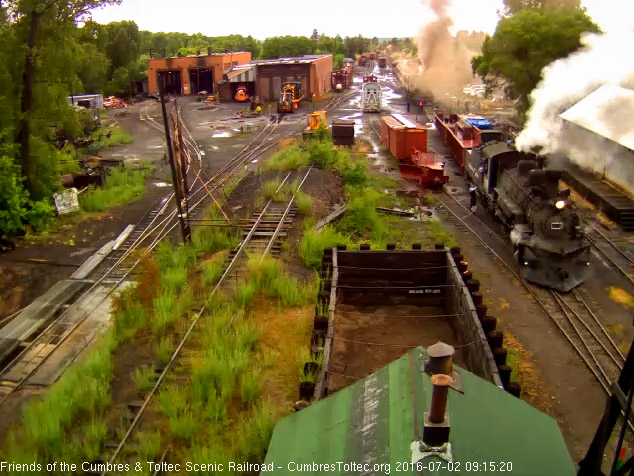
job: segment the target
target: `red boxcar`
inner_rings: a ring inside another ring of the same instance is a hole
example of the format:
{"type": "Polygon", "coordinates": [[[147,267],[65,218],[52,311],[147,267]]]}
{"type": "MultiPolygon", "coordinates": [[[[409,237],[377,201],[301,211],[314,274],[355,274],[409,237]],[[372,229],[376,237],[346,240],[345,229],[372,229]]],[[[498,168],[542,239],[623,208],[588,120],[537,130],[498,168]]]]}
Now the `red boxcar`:
{"type": "Polygon", "coordinates": [[[483,119],[478,116],[468,115],[459,115],[453,114],[445,115],[441,113],[436,113],[435,124],[438,131],[444,142],[450,150],[452,155],[460,167],[464,170],[466,157],[470,150],[482,144],[491,140],[503,141],[503,132],[493,129],[481,129],[474,125],[468,123],[466,119],[483,119]]]}
{"type": "Polygon", "coordinates": [[[415,149],[421,152],[427,152],[427,130],[421,125],[400,114],[391,114],[393,115],[381,117],[381,141],[392,153],[398,160],[405,160],[411,157],[415,149]]]}

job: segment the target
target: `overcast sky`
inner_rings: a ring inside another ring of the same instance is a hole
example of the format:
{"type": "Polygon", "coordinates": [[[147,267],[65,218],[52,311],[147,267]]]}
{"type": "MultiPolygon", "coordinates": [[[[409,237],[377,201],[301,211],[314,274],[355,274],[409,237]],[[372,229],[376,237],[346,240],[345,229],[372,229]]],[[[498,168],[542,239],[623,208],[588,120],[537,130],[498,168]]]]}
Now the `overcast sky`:
{"type": "MultiPolygon", "coordinates": [[[[123,0],[121,5],[110,6],[93,11],[93,19],[100,23],[124,20],[134,20],[141,30],[194,33],[200,32],[207,36],[219,36],[235,33],[262,39],[270,36],[293,35],[310,35],[314,27],[321,33],[331,35],[354,36],[360,34],[367,37],[396,37],[417,36],[421,26],[434,19],[434,14],[419,0],[324,0],[312,2],[300,0],[246,0],[224,1],[199,0],[123,0]]],[[[461,29],[493,32],[498,19],[496,12],[502,6],[502,0],[453,0],[449,10],[455,22],[455,29],[461,29]]],[[[583,0],[588,12],[604,30],[622,21],[634,22],[634,0],[583,0]]]]}

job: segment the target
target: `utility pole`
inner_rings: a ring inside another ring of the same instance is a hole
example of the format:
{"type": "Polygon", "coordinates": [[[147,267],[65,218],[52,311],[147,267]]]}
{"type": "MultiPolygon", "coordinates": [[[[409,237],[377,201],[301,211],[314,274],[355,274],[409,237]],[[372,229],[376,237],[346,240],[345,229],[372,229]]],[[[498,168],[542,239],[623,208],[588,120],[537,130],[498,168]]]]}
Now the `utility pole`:
{"type": "MultiPolygon", "coordinates": [[[[183,213],[182,204],[183,196],[182,198],[181,187],[182,183],[178,178],[179,175],[176,169],[176,165],[174,161],[174,156],[170,134],[169,122],[167,116],[164,95],[163,83],[159,81],[159,92],[163,117],[169,161],[171,170],[175,197],[176,201],[177,212],[180,224],[183,242],[184,243],[191,243],[191,234],[188,221],[188,216],[183,213]]],[[[185,188],[185,194],[187,191],[185,188]]]]}

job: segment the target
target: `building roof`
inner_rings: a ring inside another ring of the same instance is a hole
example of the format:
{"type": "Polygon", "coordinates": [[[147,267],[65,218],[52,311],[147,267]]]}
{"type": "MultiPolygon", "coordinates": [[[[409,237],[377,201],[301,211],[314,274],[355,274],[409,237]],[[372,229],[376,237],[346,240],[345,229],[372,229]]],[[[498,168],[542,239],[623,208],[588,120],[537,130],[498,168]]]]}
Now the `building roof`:
{"type": "Polygon", "coordinates": [[[225,53],[223,52],[213,52],[210,54],[201,51],[200,55],[193,54],[191,55],[178,56],[166,57],[159,57],[149,58],[148,61],[155,60],[162,60],[168,58],[174,59],[185,58],[194,58],[210,56],[228,56],[247,53],[249,52],[245,51],[234,51],[225,53]]]}
{"type": "Polygon", "coordinates": [[[634,90],[628,89],[613,85],[604,85],[599,88],[566,111],[559,116],[564,120],[586,129],[634,151],[634,90]]]}
{"type": "MultiPolygon", "coordinates": [[[[401,114],[392,114],[389,116],[383,116],[381,119],[385,121],[391,129],[425,129],[425,127],[413,121],[406,116],[401,114]]],[[[378,83],[364,83],[364,87],[366,85],[376,84],[378,83]]]]}
{"type": "MultiPolygon", "coordinates": [[[[383,471],[373,471],[373,464],[390,463],[392,471],[396,472],[398,462],[411,462],[411,443],[421,439],[424,413],[429,411],[432,387],[429,376],[421,372],[421,361],[426,351],[419,347],[375,373],[294,414],[281,419],[275,427],[266,458],[265,463],[272,463],[277,474],[288,474],[295,464],[369,463],[370,470],[362,474],[390,474],[383,471]]],[[[454,370],[459,373],[464,394],[450,387],[447,408],[451,429],[449,438],[454,463],[460,463],[460,471],[475,470],[474,462],[478,464],[483,472],[483,462],[510,462],[514,475],[555,474],[559,476],[574,475],[575,469],[555,420],[492,384],[454,365],[454,370]]],[[[446,464],[433,474],[450,474],[446,464]]],[[[331,474],[348,473],[336,464],[331,474]]],[[[424,464],[442,462],[434,456],[424,460],[424,464]]],[[[321,474],[323,470],[314,469],[300,474],[321,474]]],[[[404,474],[419,474],[411,466],[404,474]]]]}
{"type": "Polygon", "coordinates": [[[230,71],[226,75],[227,79],[231,82],[254,81],[255,77],[255,65],[251,64],[246,64],[244,65],[239,65],[232,67],[230,71]]]}
{"type": "Polygon", "coordinates": [[[293,64],[308,64],[320,59],[321,59],[333,56],[330,54],[324,54],[322,55],[306,55],[299,57],[290,57],[273,59],[257,60],[252,61],[251,64],[266,65],[293,64]]]}

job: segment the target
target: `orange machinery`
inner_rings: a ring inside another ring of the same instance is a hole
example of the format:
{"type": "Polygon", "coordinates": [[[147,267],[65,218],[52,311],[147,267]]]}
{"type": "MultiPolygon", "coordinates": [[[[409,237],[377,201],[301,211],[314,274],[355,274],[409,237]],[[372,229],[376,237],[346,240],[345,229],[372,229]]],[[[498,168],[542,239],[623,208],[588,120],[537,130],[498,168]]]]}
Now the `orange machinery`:
{"type": "Polygon", "coordinates": [[[236,93],[234,96],[235,100],[239,102],[244,102],[249,101],[250,97],[247,91],[247,87],[246,86],[241,84],[237,88],[236,93]]]}
{"type": "Polygon", "coordinates": [[[320,110],[315,112],[307,114],[307,125],[304,129],[303,134],[304,139],[311,136],[314,132],[316,130],[321,126],[327,127],[327,118],[326,111],[320,110]]]}
{"type": "Polygon", "coordinates": [[[277,108],[278,112],[294,112],[295,109],[298,109],[299,103],[304,97],[303,90],[303,86],[301,82],[287,82],[283,84],[281,93],[277,108]]]}

